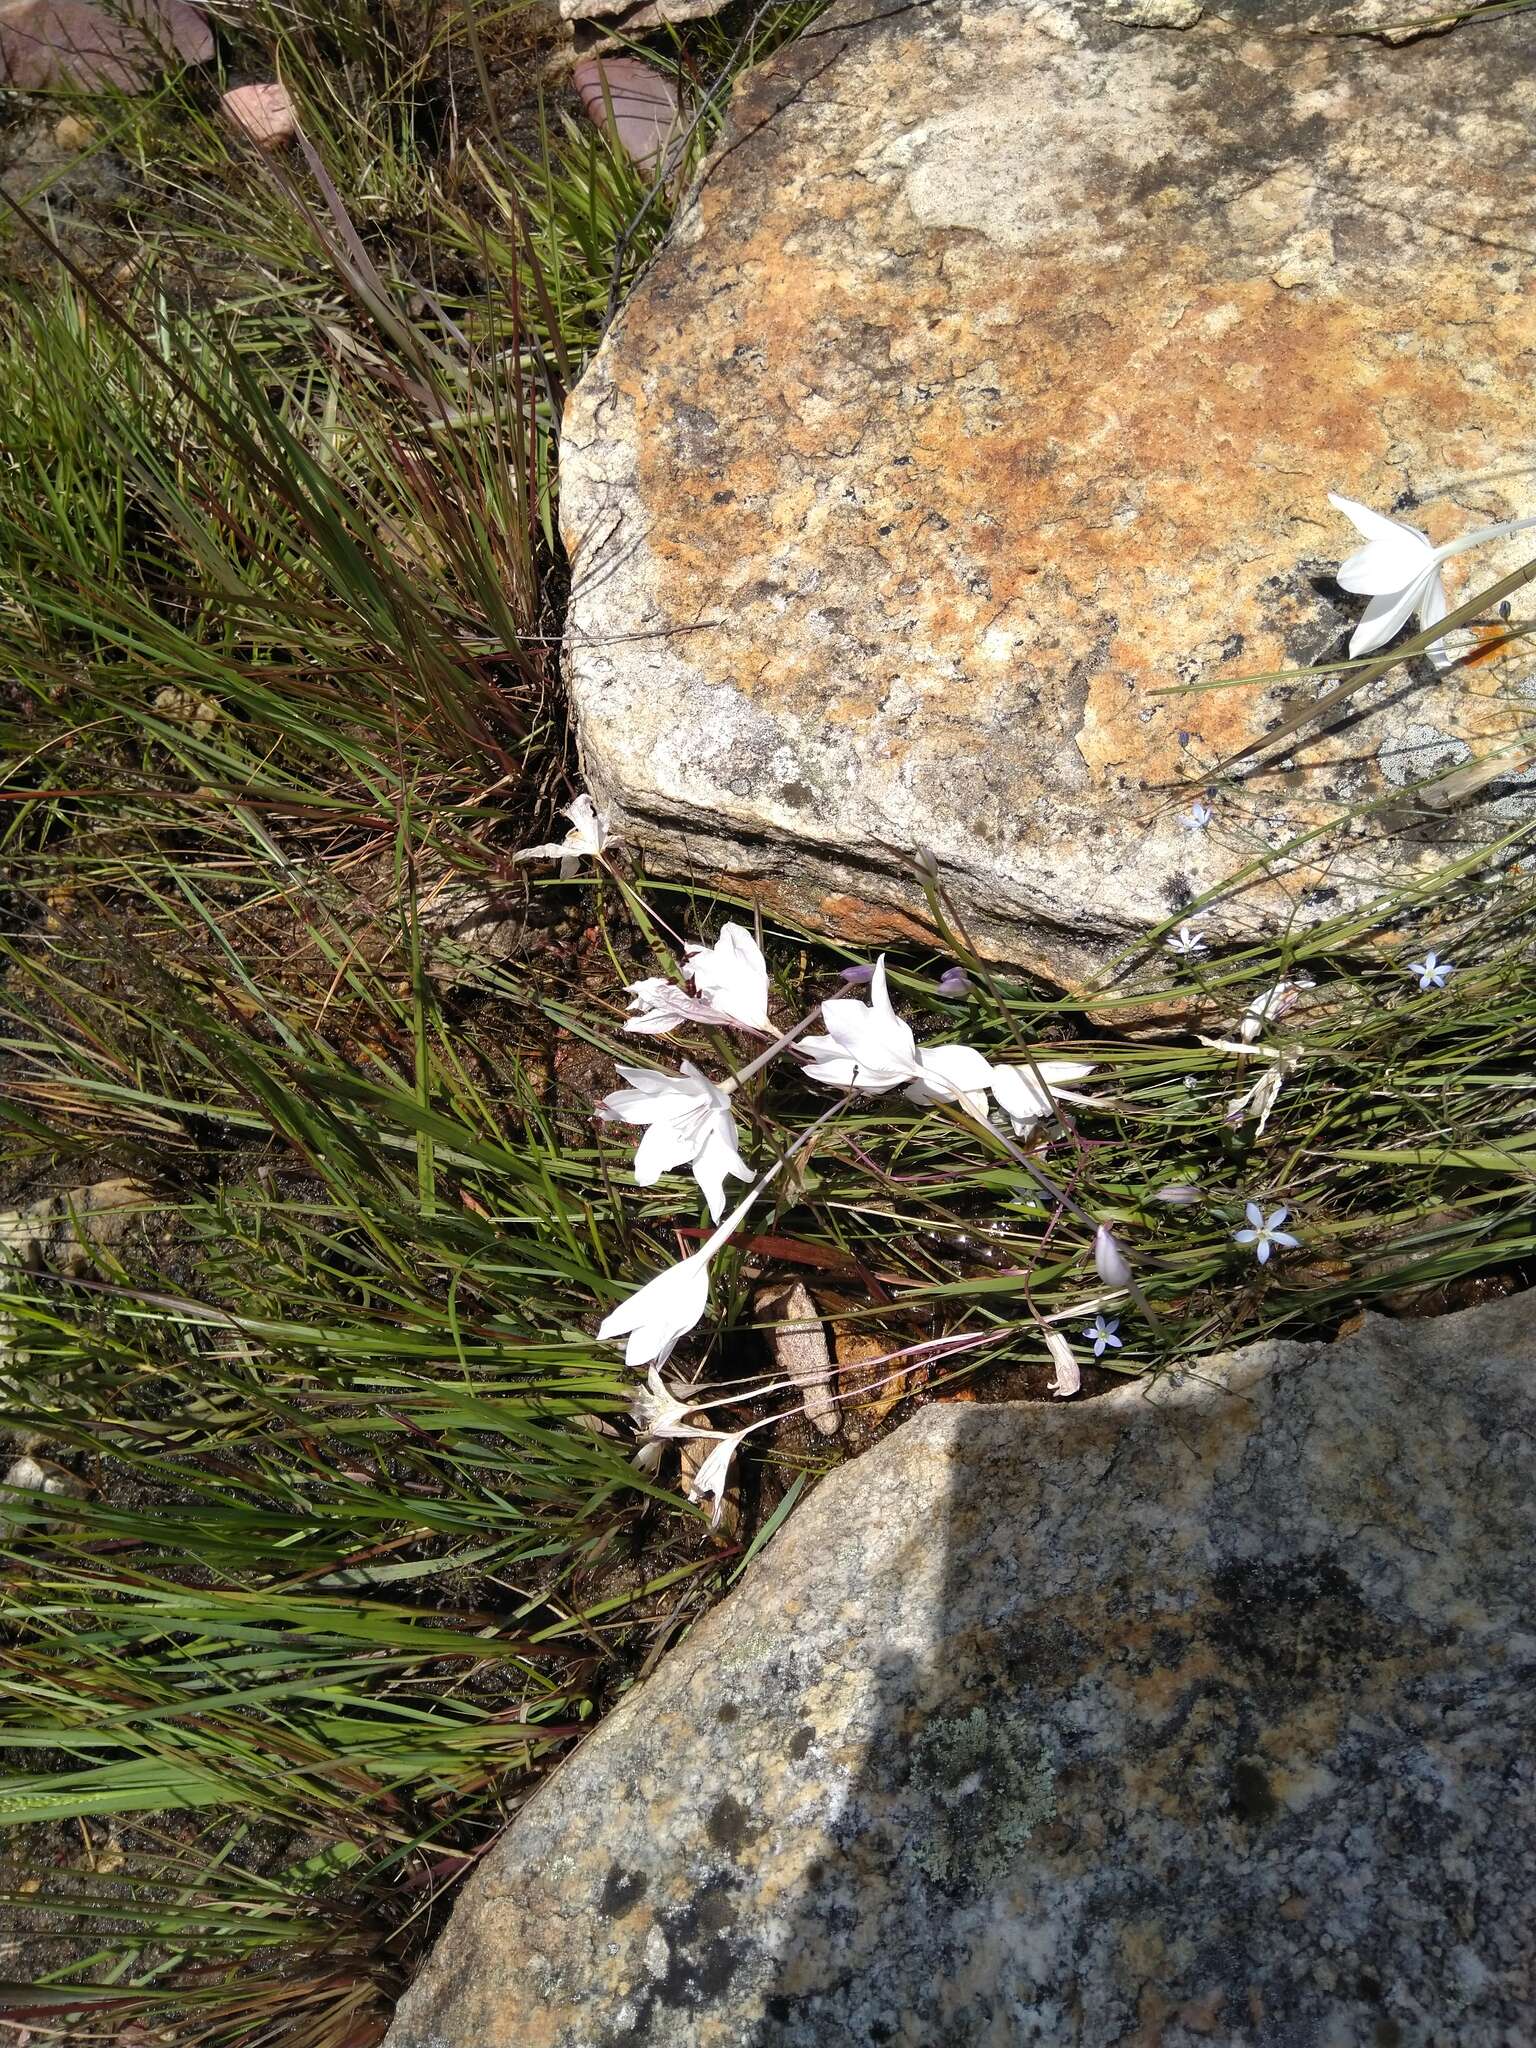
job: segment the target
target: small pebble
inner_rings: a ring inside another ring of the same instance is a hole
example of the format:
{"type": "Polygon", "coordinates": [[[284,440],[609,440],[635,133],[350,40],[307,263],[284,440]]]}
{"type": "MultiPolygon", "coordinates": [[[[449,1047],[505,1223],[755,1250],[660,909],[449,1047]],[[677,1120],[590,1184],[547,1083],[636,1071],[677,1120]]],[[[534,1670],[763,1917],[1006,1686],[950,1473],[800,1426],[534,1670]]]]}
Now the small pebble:
{"type": "Polygon", "coordinates": [[[297,131],[296,108],[285,86],[275,82],[262,82],[235,87],[222,96],[221,107],[226,118],[249,140],[261,149],[275,149],[290,141],[297,131]]]}
{"type": "Polygon", "coordinates": [[[92,123],[74,114],[65,114],[58,121],[53,130],[53,141],[57,147],[77,154],[86,149],[95,138],[95,129],[92,123]]]}

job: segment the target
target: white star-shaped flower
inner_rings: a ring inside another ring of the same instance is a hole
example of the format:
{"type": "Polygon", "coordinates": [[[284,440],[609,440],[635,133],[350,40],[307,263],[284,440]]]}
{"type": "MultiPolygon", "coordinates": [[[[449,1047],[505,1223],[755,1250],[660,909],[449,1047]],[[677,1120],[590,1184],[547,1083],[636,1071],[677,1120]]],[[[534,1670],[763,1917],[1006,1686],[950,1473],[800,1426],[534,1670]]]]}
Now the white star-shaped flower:
{"type": "Polygon", "coordinates": [[[1207,952],[1206,941],[1190,921],[1186,920],[1180,926],[1177,934],[1169,936],[1166,941],[1167,948],[1185,957],[1193,957],[1207,952]]]}
{"type": "Polygon", "coordinates": [[[618,1071],[631,1086],[611,1092],[600,1104],[599,1115],[648,1127],[638,1146],[634,1166],[636,1180],[640,1186],[652,1186],[668,1171],[687,1165],[703,1190],[712,1220],[718,1222],[724,1208],[724,1179],[727,1174],[748,1181],[752,1173],[742,1159],[728,1094],[686,1060],[676,1075],[618,1064],[618,1071]]]}

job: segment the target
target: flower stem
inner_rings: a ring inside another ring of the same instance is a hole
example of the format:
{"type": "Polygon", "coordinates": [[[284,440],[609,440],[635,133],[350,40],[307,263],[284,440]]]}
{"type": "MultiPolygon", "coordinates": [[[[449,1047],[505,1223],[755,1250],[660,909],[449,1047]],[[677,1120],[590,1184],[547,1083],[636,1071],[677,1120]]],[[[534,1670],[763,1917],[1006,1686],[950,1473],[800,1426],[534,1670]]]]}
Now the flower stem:
{"type": "Polygon", "coordinates": [[[721,1084],[723,1092],[730,1094],[741,1084],[754,1076],[791,1043],[816,1019],[821,1006],[817,1005],[786,1032],[776,1039],[752,1061],[721,1084]]]}

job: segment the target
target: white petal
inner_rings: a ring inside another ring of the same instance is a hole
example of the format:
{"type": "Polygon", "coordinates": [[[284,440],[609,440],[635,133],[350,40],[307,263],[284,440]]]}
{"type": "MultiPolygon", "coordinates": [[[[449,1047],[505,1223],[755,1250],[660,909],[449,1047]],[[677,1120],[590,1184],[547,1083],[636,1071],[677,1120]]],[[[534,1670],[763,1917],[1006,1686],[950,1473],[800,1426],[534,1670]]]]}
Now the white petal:
{"type": "Polygon", "coordinates": [[[678,1341],[695,1327],[707,1308],[709,1288],[709,1260],[703,1247],[653,1278],[611,1312],[599,1326],[598,1337],[605,1340],[627,1335],[626,1365],[637,1368],[653,1363],[664,1364],[678,1341]]]}
{"type": "Polygon", "coordinates": [[[919,1103],[958,1102],[979,1120],[985,1121],[987,1114],[987,1095],[992,1075],[990,1063],[978,1052],[962,1043],[922,1049],[919,1055],[921,1070],[919,1078],[905,1091],[908,1099],[919,1103]]]}
{"type": "Polygon", "coordinates": [[[991,1068],[991,1090],[1000,1107],[1017,1123],[1022,1121],[1032,1124],[1054,1112],[1054,1100],[1047,1090],[1089,1076],[1095,1069],[1088,1063],[1064,1060],[1035,1062],[1033,1066],[998,1064],[991,1068]]]}
{"type": "Polygon", "coordinates": [[[1399,590],[1422,573],[1426,557],[1434,552],[1427,535],[1419,529],[1379,513],[1357,501],[1330,492],[1329,502],[1348,517],[1370,544],[1347,558],[1337,573],[1341,586],[1360,595],[1399,590]]]}
{"type": "Polygon", "coordinates": [[[768,975],[765,960],[752,935],[743,926],[727,922],[713,948],[690,947],[687,972],[702,997],[733,1020],[758,1028],[768,1029],[768,975]]]}
{"type": "Polygon", "coordinates": [[[725,1208],[724,1180],[727,1173],[746,1181],[752,1178],[751,1170],[741,1158],[736,1144],[734,1125],[728,1121],[728,1128],[724,1131],[713,1125],[707,1129],[703,1143],[691,1163],[694,1176],[705,1196],[711,1220],[718,1224],[725,1208]]]}
{"type": "Polygon", "coordinates": [[[723,1507],[724,1494],[729,1478],[730,1466],[743,1439],[743,1432],[721,1439],[699,1467],[689,1487],[689,1498],[699,1503],[707,1498],[712,1501],[711,1526],[718,1525],[723,1507]]]}
{"type": "Polygon", "coordinates": [[[1256,1230],[1262,1229],[1264,1225],[1263,1211],[1257,1202],[1250,1200],[1245,1205],[1245,1213],[1248,1223],[1256,1230]]]}
{"type": "Polygon", "coordinates": [[[1393,638],[1418,608],[1426,586],[1421,578],[1396,591],[1372,597],[1349,642],[1349,657],[1354,659],[1379,649],[1393,638]]]}
{"type": "Polygon", "coordinates": [[[1125,1287],[1131,1282],[1131,1271],[1118,1243],[1106,1225],[1101,1225],[1096,1230],[1093,1245],[1093,1254],[1097,1271],[1102,1282],[1109,1287],[1125,1287]]]}
{"type": "Polygon", "coordinates": [[[694,1139],[671,1121],[656,1121],[644,1133],[635,1154],[634,1171],[637,1184],[643,1187],[653,1186],[666,1173],[677,1167],[691,1162],[696,1150],[694,1139]]]}
{"type": "MultiPolygon", "coordinates": [[[[1448,604],[1442,578],[1437,568],[1427,583],[1419,610],[1419,624],[1426,631],[1440,623],[1447,614],[1448,604]]],[[[1428,658],[1436,669],[1443,672],[1454,664],[1459,657],[1446,640],[1442,639],[1433,644],[1428,651],[1428,658]]]]}

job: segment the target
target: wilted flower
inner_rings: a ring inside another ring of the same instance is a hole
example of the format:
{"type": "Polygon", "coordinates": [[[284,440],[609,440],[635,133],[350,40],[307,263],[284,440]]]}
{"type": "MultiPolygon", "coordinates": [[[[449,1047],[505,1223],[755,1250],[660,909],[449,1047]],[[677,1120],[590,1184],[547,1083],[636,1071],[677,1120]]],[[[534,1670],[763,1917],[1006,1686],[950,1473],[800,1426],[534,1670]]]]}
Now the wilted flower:
{"type": "Polygon", "coordinates": [[[1197,800],[1191,806],[1190,810],[1181,817],[1180,822],[1184,830],[1193,832],[1204,830],[1213,819],[1214,811],[1211,805],[1203,801],[1197,800]]]}
{"type": "Polygon", "coordinates": [[[729,1478],[730,1467],[748,1431],[744,1430],[720,1439],[699,1467],[689,1486],[689,1499],[699,1504],[708,1498],[712,1503],[710,1517],[711,1527],[718,1526],[723,1509],[725,1491],[729,1478]]]}
{"type": "Polygon", "coordinates": [[[1271,1113],[1285,1083],[1295,1071],[1302,1057],[1299,1050],[1271,1056],[1273,1062],[1253,1085],[1230,1104],[1223,1120],[1230,1125],[1238,1124],[1247,1113],[1257,1116],[1255,1138],[1262,1138],[1271,1113]]]}
{"type": "Polygon", "coordinates": [[[1093,1241],[1093,1253],[1096,1269],[1102,1282],[1109,1287],[1120,1288],[1129,1287],[1132,1278],[1131,1270],[1117,1241],[1106,1225],[1099,1225],[1093,1241]]]}
{"type": "Polygon", "coordinates": [[[1421,991],[1427,991],[1431,988],[1445,988],[1448,976],[1456,970],[1451,962],[1440,960],[1433,950],[1427,952],[1422,960],[1408,963],[1407,971],[1418,977],[1418,985],[1421,991]]]}
{"type": "Polygon", "coordinates": [[[1056,1095],[1063,1092],[1068,1100],[1083,1100],[1066,1092],[1066,1085],[1089,1076],[1095,1071],[1091,1064],[1066,1060],[1042,1060],[1029,1065],[1000,1063],[991,1066],[990,1089],[999,1107],[1009,1118],[1016,1136],[1026,1135],[1040,1122],[1054,1114],[1056,1095]]]}
{"type": "Polygon", "coordinates": [[[744,927],[728,921],[712,947],[689,945],[685,971],[702,998],[725,1018],[752,1029],[770,1030],[768,1014],[768,973],[764,957],[753,936],[744,927]]]}
{"type": "Polygon", "coordinates": [[[1191,1184],[1172,1184],[1155,1191],[1154,1199],[1171,1206],[1184,1207],[1197,1205],[1203,1198],[1199,1187],[1191,1184]]]}
{"type": "Polygon", "coordinates": [[[632,1034],[666,1035],[686,1024],[695,1023],[728,1027],[735,1020],[705,1001],[661,977],[651,977],[626,986],[631,1008],[638,1013],[625,1020],[624,1029],[632,1034]]]}
{"type": "Polygon", "coordinates": [[[1244,1207],[1248,1227],[1234,1232],[1234,1242],[1240,1245],[1253,1245],[1259,1264],[1267,1264],[1273,1247],[1298,1248],[1299,1240],[1281,1228],[1288,1218],[1288,1208],[1278,1206],[1266,1219],[1259,1203],[1249,1200],[1244,1207]]]}
{"type": "Polygon", "coordinates": [[[1264,991],[1250,1002],[1238,1027],[1242,1039],[1250,1044],[1259,1037],[1266,1026],[1277,1021],[1294,1008],[1302,993],[1313,988],[1315,984],[1310,977],[1299,976],[1294,980],[1283,980],[1264,991]]]}
{"type": "Polygon", "coordinates": [[[1093,1324],[1084,1328],[1082,1335],[1091,1342],[1095,1359],[1100,1359],[1108,1348],[1122,1348],[1122,1341],[1116,1333],[1118,1329],[1118,1318],[1107,1320],[1101,1313],[1096,1315],[1093,1324]]]}
{"type": "Polygon", "coordinates": [[[690,1168],[706,1198],[711,1219],[718,1222],[724,1207],[724,1176],[751,1179],[751,1171],[742,1160],[728,1094],[685,1059],[677,1076],[618,1064],[619,1074],[632,1085],[603,1097],[599,1112],[602,1116],[648,1127],[637,1148],[634,1169],[639,1186],[653,1186],[664,1173],[684,1165],[690,1168]]]}
{"type": "Polygon", "coordinates": [[[658,1365],[653,1364],[648,1368],[646,1384],[630,1396],[629,1411],[633,1423],[642,1436],[655,1439],[713,1437],[721,1432],[688,1423],[687,1417],[694,1411],[692,1399],[700,1390],[694,1385],[680,1386],[675,1393],[665,1385],[658,1365]]]}
{"type": "Polygon", "coordinates": [[[1181,924],[1177,933],[1166,940],[1167,947],[1180,955],[1192,957],[1207,951],[1205,939],[1195,928],[1191,922],[1186,920],[1181,924]]]}
{"type": "Polygon", "coordinates": [[[1055,1366],[1055,1375],[1048,1389],[1055,1398],[1069,1398],[1079,1392],[1081,1387],[1081,1371],[1067,1339],[1057,1331],[1044,1331],[1044,1341],[1055,1366]]]}
{"type": "Polygon", "coordinates": [[[514,858],[519,861],[541,858],[560,858],[560,879],[568,879],[575,874],[579,859],[584,856],[597,857],[609,846],[621,843],[618,835],[612,831],[607,813],[597,810],[590,795],[583,793],[562,809],[562,814],[571,820],[571,828],[563,841],[549,843],[521,850],[514,858]]]}

